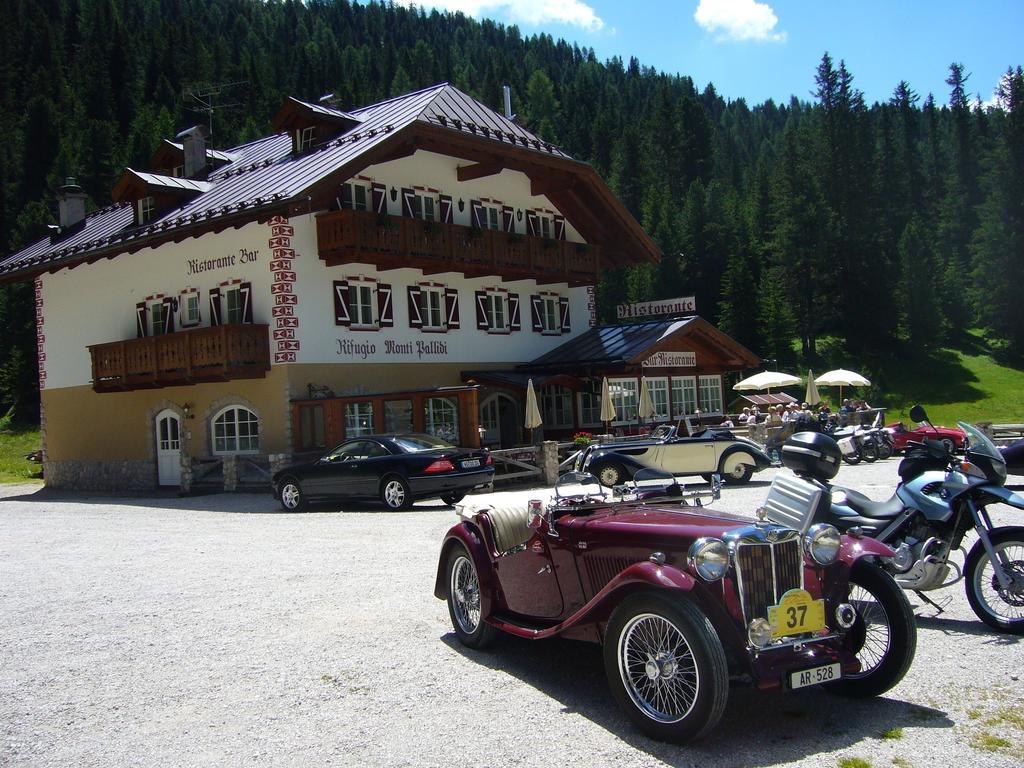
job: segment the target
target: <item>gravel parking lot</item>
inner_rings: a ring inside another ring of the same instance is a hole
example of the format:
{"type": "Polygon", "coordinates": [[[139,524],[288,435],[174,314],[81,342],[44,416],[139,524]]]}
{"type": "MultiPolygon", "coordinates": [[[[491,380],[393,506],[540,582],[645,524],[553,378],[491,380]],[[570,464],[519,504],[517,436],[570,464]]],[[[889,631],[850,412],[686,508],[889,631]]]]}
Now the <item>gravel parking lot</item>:
{"type": "MultiPolygon", "coordinates": [[[[423,502],[407,513],[389,513],[370,505],[283,515],[268,494],[139,499],[60,494],[28,487],[0,489],[0,765],[67,766],[273,765],[470,766],[838,766],[843,758],[862,758],[872,766],[1019,765],[1024,761],[1024,639],[996,634],[973,617],[960,584],[931,595],[947,606],[944,614],[920,606],[917,660],[904,681],[882,698],[863,702],[836,698],[821,690],[769,695],[734,686],[724,718],[709,738],[683,749],[648,740],[631,726],[610,700],[598,647],[569,641],[533,643],[507,638],[489,652],[467,651],[452,636],[446,606],[432,596],[439,544],[456,516],[440,502],[423,502]]],[[[880,499],[893,491],[896,461],[842,468],[839,480],[880,499]]],[[[750,513],[763,498],[774,470],[759,474],[748,487],[726,490],[718,509],[750,513]]],[[[996,509],[997,523],[1024,523],[1011,509],[996,509]]],[[[507,494],[521,500],[547,494],[532,490],[507,494]]]]}

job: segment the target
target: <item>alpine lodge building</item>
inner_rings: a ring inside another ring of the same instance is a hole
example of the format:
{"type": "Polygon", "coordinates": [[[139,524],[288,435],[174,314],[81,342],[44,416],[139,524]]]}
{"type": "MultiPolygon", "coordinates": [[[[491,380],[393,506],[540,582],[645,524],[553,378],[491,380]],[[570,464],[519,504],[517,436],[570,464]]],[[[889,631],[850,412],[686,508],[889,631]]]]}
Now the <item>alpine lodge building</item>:
{"type": "Polygon", "coordinates": [[[532,377],[545,423],[533,439],[569,438],[576,430],[600,431],[600,382],[608,376],[617,410],[612,428],[635,427],[640,376],[646,377],[660,421],[723,411],[722,373],[757,366],[757,357],[698,316],[597,327],[594,288],[604,270],[659,260],[656,246],[593,169],[446,83],[355,110],[288,99],[273,118],[273,135],[227,150],[212,149],[201,125],[157,146],[147,170],[124,169],[108,207],[87,214],[84,193],[70,178],[60,191],[54,234],[0,260],[0,282],[34,280],[44,471],[47,486],[93,489],[141,489],[177,485],[197,460],[277,461],[322,450],[356,434],[412,431],[433,433],[464,445],[513,446],[524,441],[525,388],[532,377]]]}

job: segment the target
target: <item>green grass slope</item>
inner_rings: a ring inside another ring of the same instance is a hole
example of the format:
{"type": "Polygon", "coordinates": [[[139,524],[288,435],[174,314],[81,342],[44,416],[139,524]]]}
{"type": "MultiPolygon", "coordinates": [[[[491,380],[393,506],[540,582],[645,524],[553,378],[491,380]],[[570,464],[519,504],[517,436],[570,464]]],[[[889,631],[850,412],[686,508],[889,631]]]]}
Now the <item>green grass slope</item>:
{"type": "Polygon", "coordinates": [[[41,447],[40,433],[38,429],[21,431],[0,431],[0,484],[40,482],[41,465],[25,460],[25,455],[41,447]]]}
{"type": "Polygon", "coordinates": [[[989,349],[979,335],[972,334],[960,349],[940,349],[926,355],[907,354],[874,364],[878,372],[873,379],[873,385],[866,395],[872,405],[885,405],[891,409],[887,416],[887,422],[900,418],[909,421],[908,410],[916,402],[925,407],[931,420],[937,424],[953,425],[956,421],[1010,423],[1024,423],[1024,370],[1019,364],[1003,361],[989,349]]]}

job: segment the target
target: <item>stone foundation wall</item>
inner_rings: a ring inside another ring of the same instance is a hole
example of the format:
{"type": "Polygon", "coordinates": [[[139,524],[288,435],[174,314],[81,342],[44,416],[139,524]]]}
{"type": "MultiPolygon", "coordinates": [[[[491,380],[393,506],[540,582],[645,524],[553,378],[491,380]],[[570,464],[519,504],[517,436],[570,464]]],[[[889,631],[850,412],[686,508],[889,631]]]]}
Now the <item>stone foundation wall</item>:
{"type": "Polygon", "coordinates": [[[88,461],[70,460],[58,461],[46,460],[43,464],[45,483],[50,488],[98,491],[151,490],[157,487],[156,467],[152,460],[88,461]]]}

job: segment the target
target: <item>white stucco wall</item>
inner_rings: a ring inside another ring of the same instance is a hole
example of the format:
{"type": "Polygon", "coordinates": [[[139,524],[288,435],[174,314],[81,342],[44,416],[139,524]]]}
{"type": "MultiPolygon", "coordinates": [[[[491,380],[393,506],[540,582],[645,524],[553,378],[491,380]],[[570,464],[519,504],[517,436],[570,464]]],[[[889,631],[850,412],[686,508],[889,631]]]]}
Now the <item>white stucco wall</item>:
{"type": "MultiPolygon", "coordinates": [[[[534,359],[590,327],[587,289],[524,280],[505,283],[493,277],[468,279],[458,273],[424,275],[417,268],[379,272],[371,265],[328,266],[318,257],[314,216],[302,215],[290,220],[294,296],[298,297],[293,313],[299,322],[294,330],[295,363],[339,363],[366,364],[424,362],[444,363],[525,362],[534,359]],[[392,285],[395,327],[374,331],[356,331],[334,325],[333,281],[366,275],[392,285]],[[406,286],[427,280],[444,284],[459,291],[461,328],[440,334],[409,328],[406,286]],[[473,292],[496,285],[520,294],[522,330],[506,335],[491,335],[477,329],[473,292]],[[531,330],[529,296],[542,291],[553,292],[570,297],[571,334],[546,337],[531,330]],[[418,341],[442,342],[422,349],[418,341]]],[[[270,324],[270,334],[275,330],[271,235],[271,224],[254,224],[83,265],[42,276],[40,291],[45,315],[44,362],[47,389],[87,385],[91,382],[91,363],[88,345],[136,338],[136,304],[158,294],[173,296],[193,287],[200,292],[201,326],[209,326],[209,290],[237,279],[252,284],[253,322],[270,324]]],[[[271,359],[278,344],[271,338],[271,359]]]]}
{"type": "MultiPolygon", "coordinates": [[[[373,165],[360,172],[359,176],[397,189],[428,186],[453,197],[453,223],[466,226],[471,224],[470,199],[494,199],[523,212],[523,219],[515,218],[516,232],[523,234],[527,232],[525,214],[526,209],[541,209],[559,212],[546,196],[530,194],[530,179],[523,173],[506,169],[497,174],[466,182],[458,182],[457,167],[473,165],[469,161],[420,150],[410,156],[383,164],[373,165]],[[463,210],[459,210],[459,200],[464,202],[463,210]]],[[[401,199],[391,200],[390,193],[387,198],[388,212],[393,215],[402,215],[401,199]]],[[[566,225],[566,239],[575,242],[584,242],[578,231],[567,220],[566,225]]]]}

